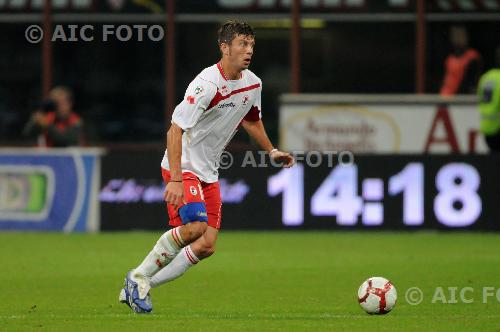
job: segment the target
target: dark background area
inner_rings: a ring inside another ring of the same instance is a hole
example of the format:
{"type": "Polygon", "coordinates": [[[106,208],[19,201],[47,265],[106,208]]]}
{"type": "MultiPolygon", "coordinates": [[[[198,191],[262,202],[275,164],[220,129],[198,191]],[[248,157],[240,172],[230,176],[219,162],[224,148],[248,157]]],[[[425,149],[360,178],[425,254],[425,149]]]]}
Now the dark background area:
{"type": "MultiPolygon", "coordinates": [[[[115,143],[148,143],[162,146],[164,139],[165,128],[166,50],[164,41],[155,42],[146,39],[142,42],[134,41],[53,42],[54,85],[68,85],[75,91],[75,110],[84,117],[87,145],[105,145],[115,143]]],[[[316,7],[303,7],[302,11],[315,24],[303,26],[301,38],[301,92],[326,93],[415,93],[415,20],[402,15],[415,14],[415,1],[404,1],[398,6],[384,1],[357,7],[340,6],[334,8],[316,7]],[[323,20],[320,15],[337,15],[323,20]],[[372,21],[359,19],[368,16],[372,21]]],[[[278,1],[268,8],[257,8],[256,2],[235,10],[233,1],[176,1],[178,13],[185,16],[176,24],[176,103],[180,101],[187,85],[202,69],[219,61],[219,52],[216,42],[216,31],[221,22],[241,13],[265,15],[258,19],[254,15],[248,20],[256,29],[256,49],[250,69],[263,79],[263,117],[272,140],[277,141],[279,94],[290,92],[290,24],[271,15],[289,14],[289,7],[278,1]],[[204,19],[190,22],[188,16],[197,14],[204,19]]],[[[0,145],[33,145],[34,141],[21,135],[23,126],[41,101],[41,44],[29,44],[24,37],[26,26],[40,22],[8,23],[0,20],[0,145]]],[[[444,59],[450,52],[448,37],[449,27],[457,23],[465,25],[470,35],[470,43],[483,55],[483,72],[492,67],[494,49],[500,42],[500,21],[457,20],[454,13],[461,14],[464,10],[452,8],[446,13],[450,16],[437,20],[431,16],[445,12],[436,1],[430,1],[426,3],[430,19],[426,24],[427,45],[426,52],[426,93],[436,93],[442,80],[444,59]]],[[[68,12],[91,17],[94,13],[164,15],[164,2],[157,0],[155,8],[144,8],[127,0],[122,9],[112,9],[108,2],[95,1],[91,7],[82,10],[69,0],[70,6],[53,9],[55,13],[68,12]]],[[[14,9],[0,7],[0,14],[7,15],[40,11],[35,7],[29,5],[14,9]]],[[[121,22],[113,19],[112,24],[165,24],[161,20],[131,23],[125,19],[121,22]]],[[[480,14],[485,12],[485,5],[479,5],[471,13],[480,14]]],[[[89,21],[99,32],[102,24],[110,23],[89,21]]],[[[249,138],[239,134],[235,139],[246,142],[249,138]]],[[[81,18],[73,24],[87,25],[81,18]]]]}

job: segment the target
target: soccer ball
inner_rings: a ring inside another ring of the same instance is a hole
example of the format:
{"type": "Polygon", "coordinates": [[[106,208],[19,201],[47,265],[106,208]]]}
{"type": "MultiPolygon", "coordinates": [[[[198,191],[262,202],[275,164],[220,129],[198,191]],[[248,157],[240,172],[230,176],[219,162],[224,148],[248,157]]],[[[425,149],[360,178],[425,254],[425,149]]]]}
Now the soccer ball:
{"type": "Polygon", "coordinates": [[[396,304],[397,296],[397,291],[393,284],[388,280],[382,277],[371,277],[364,282],[358,289],[358,301],[361,307],[369,314],[385,314],[391,311],[396,304]]]}

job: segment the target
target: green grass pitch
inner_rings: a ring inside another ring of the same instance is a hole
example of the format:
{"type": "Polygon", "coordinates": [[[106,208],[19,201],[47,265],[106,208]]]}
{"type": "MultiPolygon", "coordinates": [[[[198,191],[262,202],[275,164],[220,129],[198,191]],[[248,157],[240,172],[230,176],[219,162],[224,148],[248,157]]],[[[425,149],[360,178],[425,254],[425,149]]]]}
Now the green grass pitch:
{"type": "Polygon", "coordinates": [[[152,291],[154,314],[138,316],[116,301],[125,273],[140,262],[161,233],[112,233],[94,234],[0,233],[0,295],[0,331],[32,330],[177,331],[452,331],[500,331],[500,300],[495,295],[486,297],[487,303],[483,303],[483,287],[500,288],[500,234],[484,233],[432,233],[278,232],[236,232],[222,231],[216,254],[192,269],[180,279],[152,291]],[[358,286],[369,276],[384,276],[394,283],[398,292],[398,303],[392,312],[383,316],[370,316],[362,311],[356,300],[358,286]],[[409,305],[405,299],[405,291],[411,287],[420,287],[425,297],[420,305],[409,305]],[[448,287],[457,287],[457,303],[443,303],[442,293],[432,302],[436,287],[442,287],[448,301],[453,302],[448,287]],[[459,291],[465,287],[472,287],[465,294],[469,303],[461,302],[459,291]]]}

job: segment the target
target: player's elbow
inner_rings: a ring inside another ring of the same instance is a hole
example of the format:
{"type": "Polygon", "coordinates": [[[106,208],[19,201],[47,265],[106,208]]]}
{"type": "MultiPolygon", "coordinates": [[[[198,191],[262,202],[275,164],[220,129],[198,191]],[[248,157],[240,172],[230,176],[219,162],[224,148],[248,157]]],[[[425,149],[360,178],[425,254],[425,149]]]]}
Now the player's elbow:
{"type": "Polygon", "coordinates": [[[182,136],[183,131],[181,127],[180,127],[176,124],[172,122],[172,123],[167,133],[167,137],[171,138],[178,137],[182,136]]]}

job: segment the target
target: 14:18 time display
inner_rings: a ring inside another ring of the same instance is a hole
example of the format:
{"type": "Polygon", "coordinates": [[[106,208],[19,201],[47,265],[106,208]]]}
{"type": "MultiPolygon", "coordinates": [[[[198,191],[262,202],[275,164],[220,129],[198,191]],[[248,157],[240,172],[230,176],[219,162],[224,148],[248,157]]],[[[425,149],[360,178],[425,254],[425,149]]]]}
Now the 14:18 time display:
{"type": "MultiPolygon", "coordinates": [[[[310,212],[313,217],[335,217],[337,224],[341,226],[355,226],[359,221],[366,226],[378,226],[384,224],[384,198],[388,199],[402,194],[402,222],[408,226],[419,226],[423,224],[425,214],[424,163],[418,162],[409,162],[397,173],[388,178],[386,192],[383,178],[373,177],[362,179],[359,194],[358,185],[358,166],[354,164],[346,166],[340,165],[332,169],[328,175],[310,197],[310,212]]],[[[481,180],[477,169],[470,164],[458,162],[452,162],[444,165],[436,172],[434,179],[435,189],[437,193],[433,199],[433,212],[437,221],[446,227],[466,227],[471,225],[480,217],[482,210],[482,200],[478,193],[481,180]]],[[[269,177],[267,183],[268,194],[272,197],[282,194],[282,223],[287,226],[301,226],[304,222],[304,164],[299,164],[289,169],[284,169],[269,177]]]]}

